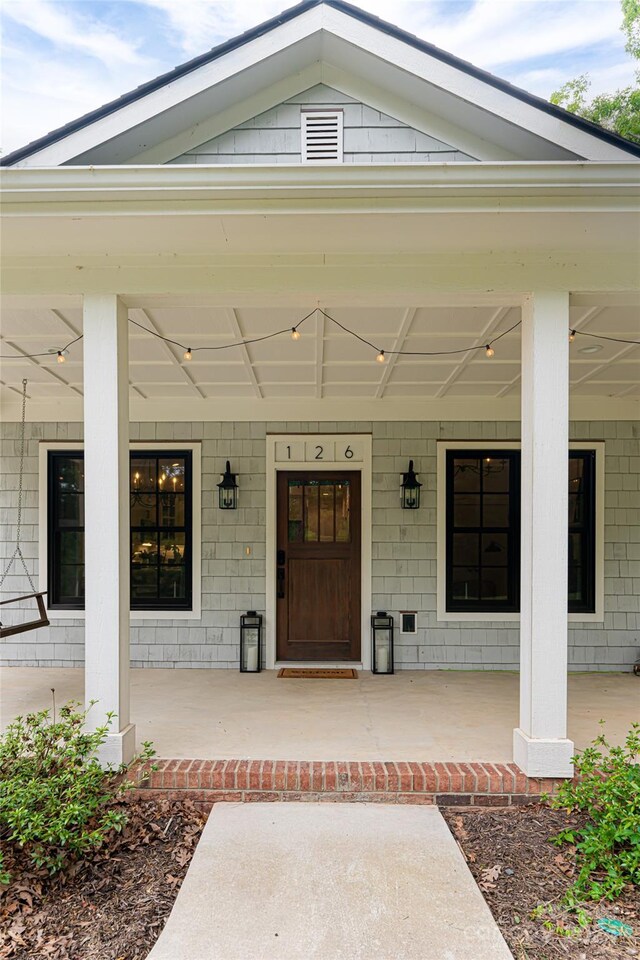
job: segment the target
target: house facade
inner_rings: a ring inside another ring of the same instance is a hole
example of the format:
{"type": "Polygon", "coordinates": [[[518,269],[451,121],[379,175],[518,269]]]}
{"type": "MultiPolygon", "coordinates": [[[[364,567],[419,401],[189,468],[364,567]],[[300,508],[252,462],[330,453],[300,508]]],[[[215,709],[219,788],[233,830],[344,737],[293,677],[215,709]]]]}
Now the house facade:
{"type": "MultiPolygon", "coordinates": [[[[263,666],[302,664],[371,666],[371,615],[381,610],[395,617],[395,670],[520,670],[520,723],[514,734],[514,759],[529,775],[567,776],[573,747],[566,735],[566,670],[623,671],[638,657],[640,616],[639,229],[639,148],[493,77],[339,0],[309,1],[3,159],[2,482],[3,555],[12,556],[22,487],[21,545],[30,573],[47,595],[49,627],[3,639],[0,654],[4,665],[85,666],[87,696],[117,713],[120,727],[107,746],[112,759],[129,755],[136,735],[128,719],[129,666],[239,668],[239,616],[251,610],[264,616],[263,666]],[[24,463],[21,470],[22,380],[27,380],[24,463]],[[412,468],[420,485],[406,496],[412,468]],[[220,489],[226,470],[238,486],[220,489]]],[[[25,576],[14,566],[3,584],[3,598],[29,592],[25,576]]]]}

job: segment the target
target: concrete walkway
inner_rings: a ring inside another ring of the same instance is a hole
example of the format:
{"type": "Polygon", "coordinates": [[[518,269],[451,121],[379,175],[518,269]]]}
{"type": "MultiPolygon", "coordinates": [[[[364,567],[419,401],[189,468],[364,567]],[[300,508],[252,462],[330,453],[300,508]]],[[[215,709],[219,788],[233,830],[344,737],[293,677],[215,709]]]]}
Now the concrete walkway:
{"type": "Polygon", "coordinates": [[[367,804],[291,803],[219,804],[214,807],[168,921],[148,960],[513,960],[511,955],[439,811],[435,807],[367,804]]]}

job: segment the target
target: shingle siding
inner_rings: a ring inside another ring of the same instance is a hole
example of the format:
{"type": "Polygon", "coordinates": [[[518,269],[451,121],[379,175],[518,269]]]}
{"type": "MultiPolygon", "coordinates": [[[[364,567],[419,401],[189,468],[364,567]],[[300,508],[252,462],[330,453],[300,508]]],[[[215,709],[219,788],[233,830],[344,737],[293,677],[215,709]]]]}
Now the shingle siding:
{"type": "MultiPolygon", "coordinates": [[[[143,423],[131,425],[131,440],[202,440],[202,618],[194,621],[145,620],[131,623],[131,653],[134,666],[237,668],[239,613],[247,609],[265,610],[266,496],[266,434],[282,432],[373,433],[372,574],[371,610],[386,609],[398,617],[400,610],[418,611],[417,635],[396,634],[397,669],[518,669],[518,625],[513,623],[436,621],[436,440],[518,440],[518,423],[445,422],[319,423],[143,423]],[[216,485],[225,459],[230,459],[240,480],[239,510],[229,514],[216,508],[216,485]],[[413,514],[400,510],[398,482],[410,456],[423,483],[421,509],[413,514]]],[[[605,440],[605,623],[571,623],[569,629],[569,664],[575,670],[627,670],[640,651],[640,496],[638,492],[638,466],[640,462],[640,427],[630,422],[572,423],[571,440],[605,440]]],[[[49,628],[7,639],[0,644],[2,663],[53,666],[81,665],[83,658],[84,626],[81,620],[55,620],[49,628]]],[[[33,577],[37,572],[38,534],[38,449],[40,440],[81,440],[81,424],[28,424],[23,499],[24,513],[23,552],[33,577]]],[[[18,472],[17,424],[7,423],[1,427],[0,551],[4,559],[13,552],[16,531],[18,472]]],[[[6,582],[2,598],[28,591],[27,579],[14,570],[6,582]]]]}
{"type": "Polygon", "coordinates": [[[301,110],[322,108],[342,110],[344,119],[344,163],[450,162],[469,161],[474,159],[452,146],[417,130],[398,120],[325,85],[318,85],[212,139],[189,150],[172,160],[172,164],[268,164],[301,162],[301,110]]]}

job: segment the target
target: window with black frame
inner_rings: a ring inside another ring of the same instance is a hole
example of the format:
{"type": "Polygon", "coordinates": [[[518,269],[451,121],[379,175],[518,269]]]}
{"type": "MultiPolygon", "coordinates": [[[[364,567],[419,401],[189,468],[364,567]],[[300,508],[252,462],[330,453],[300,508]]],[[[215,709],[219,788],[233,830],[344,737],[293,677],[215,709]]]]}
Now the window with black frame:
{"type": "MultiPolygon", "coordinates": [[[[520,451],[504,450],[460,451],[448,450],[446,464],[447,516],[446,533],[446,588],[447,610],[451,612],[519,612],[520,554],[520,451]]],[[[595,613],[595,467],[596,455],[593,450],[573,450],[569,452],[568,583],[568,613],[595,613]]]]}
{"type": "Polygon", "coordinates": [[[516,451],[448,451],[447,459],[447,609],[454,612],[517,612],[519,603],[519,458],[516,451]]]}
{"type": "MultiPolygon", "coordinates": [[[[192,567],[191,544],[192,510],[192,461],[190,452],[137,451],[130,453],[130,532],[131,610],[190,610],[192,603],[192,567]]],[[[49,453],[49,607],[56,609],[82,609],[84,605],[84,468],[83,453],[49,453]]]]}

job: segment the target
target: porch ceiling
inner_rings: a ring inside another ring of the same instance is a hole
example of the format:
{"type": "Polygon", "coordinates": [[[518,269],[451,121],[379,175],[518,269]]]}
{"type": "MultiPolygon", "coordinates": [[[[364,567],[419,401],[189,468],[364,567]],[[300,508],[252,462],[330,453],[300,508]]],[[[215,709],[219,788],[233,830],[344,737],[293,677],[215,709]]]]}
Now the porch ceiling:
{"type": "MultiPolygon", "coordinates": [[[[263,342],[221,351],[194,352],[192,361],[184,361],[182,350],[130,325],[130,369],[131,397],[149,420],[158,401],[218,400],[297,401],[319,400],[362,401],[460,400],[518,398],[520,381],[520,336],[518,328],[495,344],[495,357],[487,359],[483,350],[428,357],[390,355],[386,364],[375,363],[375,352],[317,313],[304,322],[301,339],[295,343],[287,334],[263,342]]],[[[14,404],[23,378],[29,380],[29,394],[35,401],[81,400],[83,388],[82,344],[72,345],[64,365],[56,363],[55,351],[82,332],[82,311],[78,300],[52,298],[46,305],[33,299],[28,307],[15,301],[2,312],[1,356],[17,358],[1,362],[0,400],[14,404]],[[52,352],[51,356],[20,360],[20,355],[52,352]]],[[[394,351],[447,351],[487,343],[518,321],[520,310],[497,299],[477,306],[413,305],[358,307],[323,302],[325,313],[389,352],[394,351]]],[[[153,297],[130,306],[129,317],[148,329],[193,347],[213,347],[295,326],[312,307],[220,307],[199,299],[153,297]]],[[[579,336],[571,348],[570,374],[572,398],[640,398],[640,347],[579,336]]],[[[583,298],[571,308],[571,325],[578,331],[628,339],[639,338],[638,306],[602,304],[583,298]]]]}

